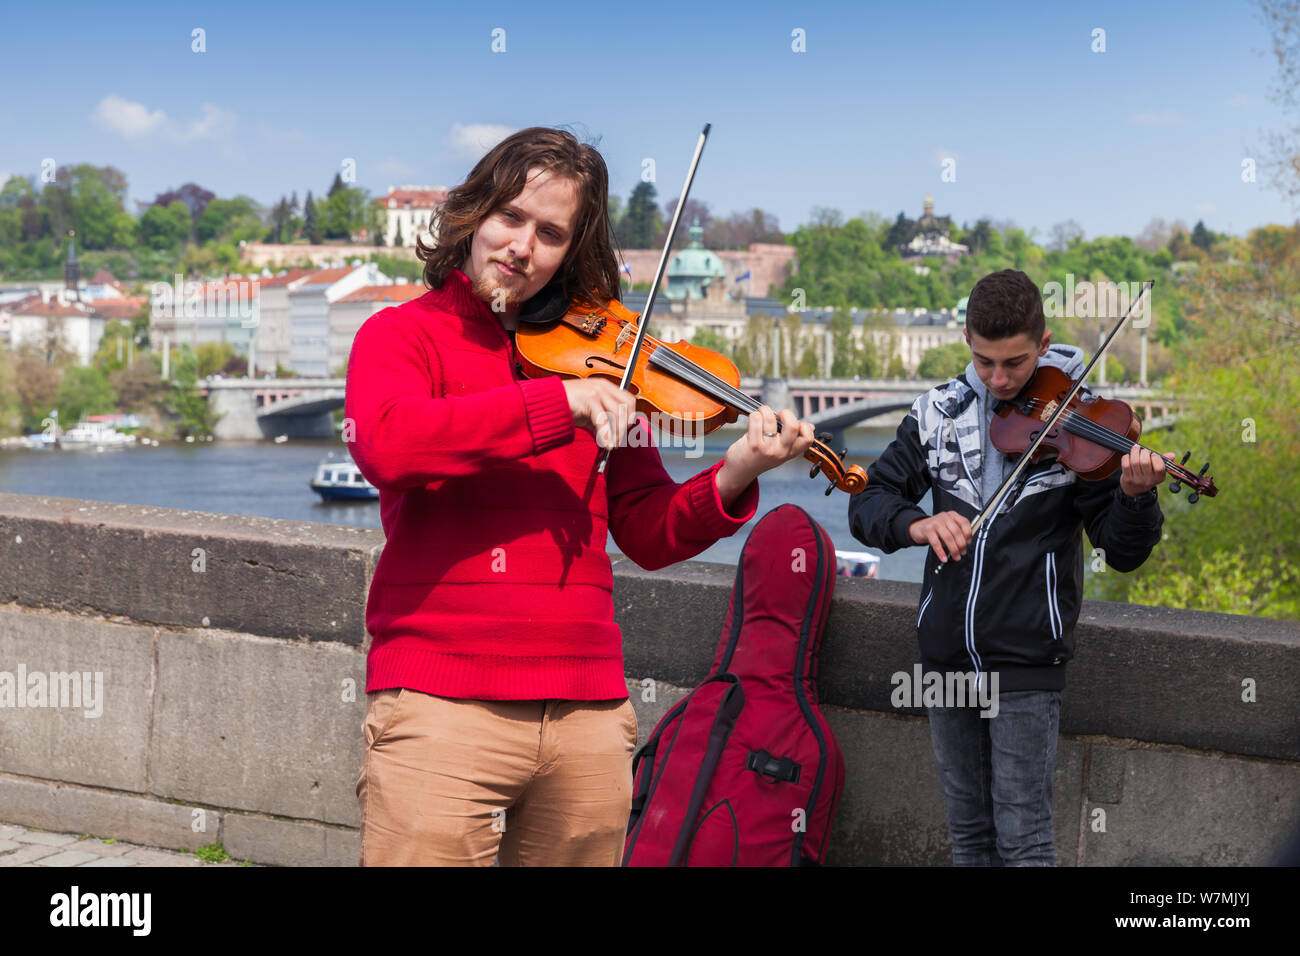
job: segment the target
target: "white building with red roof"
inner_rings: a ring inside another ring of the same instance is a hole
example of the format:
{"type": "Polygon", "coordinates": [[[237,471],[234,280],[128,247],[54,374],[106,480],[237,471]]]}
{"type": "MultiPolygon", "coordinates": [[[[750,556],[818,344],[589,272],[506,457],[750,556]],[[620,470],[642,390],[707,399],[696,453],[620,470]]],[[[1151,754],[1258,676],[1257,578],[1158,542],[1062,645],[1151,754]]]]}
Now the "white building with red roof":
{"type": "Polygon", "coordinates": [[[267,274],[259,279],[259,323],[255,349],[256,369],[250,364],[250,376],[273,375],[278,365],[288,368],[290,364],[290,314],[289,293],[303,284],[307,279],[320,270],[295,268],[273,276],[267,274]]]}
{"type": "Polygon", "coordinates": [[[80,365],[89,365],[97,349],[103,333],[105,318],[91,312],[88,306],[61,302],[57,296],[44,301],[38,294],[0,308],[0,325],[8,324],[10,348],[17,350],[28,346],[45,353],[54,341],[61,340],[64,346],[76,353],[80,365]]]}
{"type": "Polygon", "coordinates": [[[427,244],[431,239],[429,231],[432,222],[436,233],[436,212],[448,195],[447,187],[438,187],[407,185],[396,187],[390,185],[387,195],[379,197],[373,201],[386,210],[387,216],[383,241],[389,246],[399,245],[415,247],[417,235],[423,235],[427,244]]]}
{"type": "Polygon", "coordinates": [[[354,261],[354,265],[322,270],[310,275],[288,293],[289,302],[290,366],[299,375],[327,378],[342,361],[332,364],[334,357],[331,353],[331,308],[334,303],[366,286],[391,285],[393,280],[379,272],[376,263],[363,264],[354,261]]]}

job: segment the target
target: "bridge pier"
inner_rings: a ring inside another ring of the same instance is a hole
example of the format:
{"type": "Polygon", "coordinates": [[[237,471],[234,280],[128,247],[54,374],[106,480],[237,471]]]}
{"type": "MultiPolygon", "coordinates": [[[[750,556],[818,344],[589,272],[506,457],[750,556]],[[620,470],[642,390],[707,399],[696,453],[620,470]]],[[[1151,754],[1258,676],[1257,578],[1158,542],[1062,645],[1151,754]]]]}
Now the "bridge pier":
{"type": "Polygon", "coordinates": [[[762,403],[767,405],[777,412],[784,408],[790,407],[790,392],[788,380],[783,377],[776,377],[764,376],[762,382],[762,403]]]}

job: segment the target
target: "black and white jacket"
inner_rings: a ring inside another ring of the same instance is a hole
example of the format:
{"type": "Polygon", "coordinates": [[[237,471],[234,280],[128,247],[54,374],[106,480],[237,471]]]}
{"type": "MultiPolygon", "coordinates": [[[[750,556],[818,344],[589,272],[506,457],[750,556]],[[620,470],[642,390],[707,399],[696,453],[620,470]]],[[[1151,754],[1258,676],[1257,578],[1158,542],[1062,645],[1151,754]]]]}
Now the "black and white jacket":
{"type": "MultiPolygon", "coordinates": [[[[1083,527],[1112,569],[1128,572],[1142,565],[1161,536],[1163,519],[1155,490],[1131,499],[1119,489],[1120,471],[1102,481],[1085,481],[1050,458],[1028,466],[995,514],[983,522],[964,557],[934,574],[939,559],[929,545],[917,619],[922,663],[926,670],[999,672],[999,690],[1063,689],[1065,669],[1074,652],[1073,632],[1080,610],[1083,586],[1083,527]]],[[[932,488],[935,512],[955,511],[973,520],[983,507],[983,498],[998,481],[985,478],[984,448],[989,449],[988,466],[1009,472],[1012,462],[988,444],[983,385],[970,365],[965,374],[920,396],[900,425],[895,440],[868,469],[868,486],[849,500],[849,526],[856,540],[888,553],[914,545],[908,534],[909,524],[928,515],[915,504],[932,488]]],[[[1075,378],[1083,369],[1080,349],[1054,345],[1040,361],[1061,366],[1075,378]]]]}

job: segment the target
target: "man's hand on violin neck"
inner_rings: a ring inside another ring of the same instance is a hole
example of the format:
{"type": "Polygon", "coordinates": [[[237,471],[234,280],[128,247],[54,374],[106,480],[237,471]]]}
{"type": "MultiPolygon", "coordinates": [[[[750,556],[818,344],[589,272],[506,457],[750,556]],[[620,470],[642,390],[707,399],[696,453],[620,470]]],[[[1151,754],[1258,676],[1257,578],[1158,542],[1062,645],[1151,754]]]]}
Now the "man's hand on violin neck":
{"type": "Polygon", "coordinates": [[[1122,457],[1120,488],[1128,497],[1136,497],[1164,482],[1166,475],[1165,459],[1175,459],[1174,453],[1164,453],[1163,457],[1134,443],[1129,453],[1122,457]]]}
{"type": "Polygon", "coordinates": [[[602,377],[567,379],[563,381],[576,426],[593,432],[599,446],[603,448],[615,447],[621,442],[636,419],[636,400],[635,395],[602,377]]]}
{"type": "Polygon", "coordinates": [[[724,492],[733,486],[740,492],[758,475],[804,454],[811,446],[815,437],[814,427],[811,423],[799,421],[791,410],[783,409],[779,416],[781,427],[777,428],[778,416],[768,405],[761,405],[758,410],[748,416],[748,428],[746,434],[734,442],[727,450],[723,465],[717,473],[718,486],[724,492]]]}

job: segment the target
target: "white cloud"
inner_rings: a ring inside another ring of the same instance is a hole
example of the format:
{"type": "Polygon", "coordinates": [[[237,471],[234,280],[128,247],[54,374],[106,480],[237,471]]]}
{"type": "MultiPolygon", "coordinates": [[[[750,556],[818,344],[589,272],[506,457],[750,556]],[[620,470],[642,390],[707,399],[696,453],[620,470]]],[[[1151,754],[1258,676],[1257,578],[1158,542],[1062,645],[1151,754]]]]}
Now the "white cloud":
{"type": "Polygon", "coordinates": [[[115,94],[109,94],[98,103],[91,119],[104,130],[129,138],[147,135],[166,123],[166,116],[162,110],[150,110],[141,103],[129,101],[115,94]]]}
{"type": "Polygon", "coordinates": [[[4,172],[0,172],[0,190],[2,190],[5,185],[10,178],[12,174],[4,172]]]}
{"type": "Polygon", "coordinates": [[[503,139],[516,131],[511,127],[499,124],[466,124],[454,123],[447,142],[454,152],[460,157],[471,160],[477,160],[503,139]]]}
{"type": "Polygon", "coordinates": [[[180,142],[192,142],[201,140],[226,141],[233,137],[237,117],[234,112],[210,103],[204,103],[201,108],[202,112],[199,118],[189,121],[184,128],[177,132],[176,137],[180,142]]]}
{"type": "Polygon", "coordinates": [[[1169,110],[1149,111],[1133,114],[1129,120],[1130,124],[1148,126],[1163,126],[1180,125],[1183,121],[1181,116],[1177,111],[1169,110]]]}

